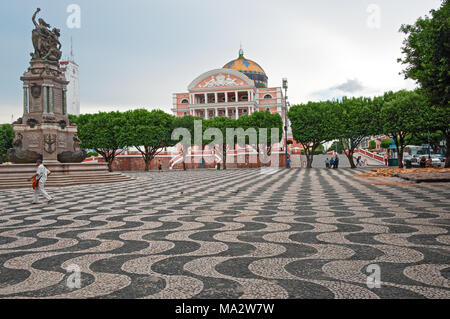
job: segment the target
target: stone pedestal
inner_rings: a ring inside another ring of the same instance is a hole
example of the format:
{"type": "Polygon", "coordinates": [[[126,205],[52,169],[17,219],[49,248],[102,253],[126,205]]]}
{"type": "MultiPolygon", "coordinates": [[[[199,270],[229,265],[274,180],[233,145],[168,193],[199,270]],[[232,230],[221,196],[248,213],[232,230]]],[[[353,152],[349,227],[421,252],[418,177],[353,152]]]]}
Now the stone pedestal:
{"type": "Polygon", "coordinates": [[[77,126],[71,123],[67,115],[66,92],[66,86],[69,82],[65,78],[57,63],[48,63],[44,60],[32,60],[28,69],[21,78],[23,82],[23,117],[13,123],[15,138],[13,144],[14,148],[8,151],[8,159],[14,163],[34,163],[38,158],[43,159],[45,163],[76,163],[84,160],[86,153],[79,148],[81,142],[77,136],[77,126]]]}

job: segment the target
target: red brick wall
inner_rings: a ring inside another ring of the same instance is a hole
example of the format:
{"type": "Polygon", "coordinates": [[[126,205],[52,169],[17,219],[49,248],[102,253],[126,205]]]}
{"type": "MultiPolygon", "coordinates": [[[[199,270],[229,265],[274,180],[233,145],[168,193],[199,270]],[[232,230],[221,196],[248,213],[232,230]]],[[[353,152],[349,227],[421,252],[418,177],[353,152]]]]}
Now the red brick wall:
{"type": "MultiPolygon", "coordinates": [[[[145,168],[145,163],[142,157],[131,157],[119,156],[121,157],[116,157],[113,163],[113,171],[143,171],[145,168]]],[[[162,170],[168,170],[169,168],[170,157],[160,157],[152,160],[150,164],[150,170],[158,170],[158,160],[160,160],[162,165],[162,170]]],[[[257,163],[249,163],[248,154],[247,158],[244,163],[227,163],[227,168],[258,168],[257,163]]],[[[186,169],[200,169],[200,163],[186,163],[186,169]]],[[[281,168],[285,166],[284,154],[280,154],[279,160],[281,168]]],[[[181,161],[174,166],[174,169],[183,169],[183,165],[181,161]]],[[[206,162],[205,165],[206,168],[214,168],[216,163],[210,163],[206,162]]],[[[98,161],[100,162],[104,162],[103,158],[99,156],[98,161]]],[[[263,164],[260,166],[270,166],[263,164]]],[[[221,169],[223,166],[221,163],[221,169]]]]}

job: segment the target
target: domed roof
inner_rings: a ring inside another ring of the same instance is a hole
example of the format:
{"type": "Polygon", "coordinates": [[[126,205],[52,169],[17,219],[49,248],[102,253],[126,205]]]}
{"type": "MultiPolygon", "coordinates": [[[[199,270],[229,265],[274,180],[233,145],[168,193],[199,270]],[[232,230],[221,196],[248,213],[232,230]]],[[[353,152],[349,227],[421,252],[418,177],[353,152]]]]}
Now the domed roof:
{"type": "Polygon", "coordinates": [[[227,63],[223,68],[226,69],[232,69],[243,73],[255,81],[255,85],[259,87],[267,87],[267,76],[261,66],[257,63],[249,59],[245,58],[242,47],[239,52],[239,56],[238,58],[227,63]]]}

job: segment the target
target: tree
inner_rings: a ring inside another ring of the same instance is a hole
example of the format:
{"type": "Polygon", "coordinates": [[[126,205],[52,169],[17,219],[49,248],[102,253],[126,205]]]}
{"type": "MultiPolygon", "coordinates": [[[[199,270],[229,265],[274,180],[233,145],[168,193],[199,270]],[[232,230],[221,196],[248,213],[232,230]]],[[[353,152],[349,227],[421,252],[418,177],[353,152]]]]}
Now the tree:
{"type": "Polygon", "coordinates": [[[112,172],[112,165],[114,160],[117,155],[125,145],[121,143],[120,139],[121,129],[125,124],[123,114],[119,112],[101,112],[94,114],[82,114],[79,116],[69,115],[70,120],[78,125],[78,136],[82,142],[81,147],[88,149],[93,149],[103,157],[108,166],[108,170],[112,172]]]}
{"type": "Polygon", "coordinates": [[[450,41],[450,1],[444,0],[439,10],[430,10],[431,16],[427,16],[420,18],[412,25],[402,25],[399,31],[406,35],[402,49],[403,57],[397,60],[405,66],[403,73],[406,77],[417,81],[430,101],[431,109],[429,127],[431,131],[441,131],[446,142],[445,152],[446,156],[445,167],[450,167],[450,85],[450,41]]]}
{"type": "Polygon", "coordinates": [[[0,126],[0,163],[7,160],[6,154],[8,149],[12,148],[12,144],[14,137],[14,132],[11,124],[4,124],[0,126]]]}
{"type": "Polygon", "coordinates": [[[448,107],[450,102],[450,63],[450,1],[444,0],[441,7],[437,10],[430,10],[431,17],[427,16],[419,18],[413,25],[402,25],[399,31],[406,35],[402,49],[403,57],[397,60],[405,66],[403,73],[406,77],[417,81],[429,96],[431,103],[442,107],[448,107]]]}
{"type": "MultiPolygon", "coordinates": [[[[258,167],[260,162],[259,161],[260,150],[261,144],[265,149],[265,153],[269,156],[271,155],[272,139],[278,142],[282,141],[283,135],[283,122],[280,115],[277,113],[272,113],[268,110],[263,111],[257,111],[253,113],[249,117],[250,127],[252,127],[256,130],[258,141],[256,146],[258,155],[257,159],[258,161],[258,167]],[[266,129],[267,135],[266,133],[265,139],[261,133],[261,129],[266,129]],[[272,136],[272,129],[274,129],[274,133],[272,136]]],[[[245,120],[245,115],[244,118],[240,123],[245,120]]]]}
{"type": "Polygon", "coordinates": [[[175,142],[181,143],[183,158],[183,170],[186,170],[186,157],[189,147],[191,147],[195,144],[194,137],[194,125],[196,120],[202,121],[202,119],[203,118],[190,115],[185,115],[182,117],[176,117],[174,120],[173,125],[174,129],[180,128],[184,128],[185,129],[189,132],[190,136],[190,141],[183,140],[182,136],[180,136],[178,140],[175,142]]]}
{"type": "Polygon", "coordinates": [[[372,150],[376,149],[376,141],[374,140],[370,140],[369,143],[369,149],[372,150]]]}
{"type": "Polygon", "coordinates": [[[339,154],[342,154],[344,149],[344,147],[341,141],[334,141],[328,150],[329,151],[334,151],[339,154]]]}
{"type": "Polygon", "coordinates": [[[226,128],[236,128],[236,120],[223,116],[220,117],[214,117],[203,122],[203,126],[205,127],[205,130],[212,129],[216,129],[221,132],[220,136],[215,136],[216,139],[212,142],[214,143],[213,147],[215,148],[217,144],[222,155],[223,167],[224,171],[226,168],[227,157],[227,153],[226,128]]]}
{"type": "Polygon", "coordinates": [[[334,103],[333,107],[336,114],[337,123],[336,130],[339,137],[342,143],[347,150],[346,155],[352,168],[356,168],[353,156],[355,150],[360,144],[365,137],[373,135],[376,130],[374,118],[376,114],[373,110],[373,102],[368,98],[358,97],[360,98],[351,98],[343,97],[342,101],[334,103]]]}
{"type": "Polygon", "coordinates": [[[399,167],[403,168],[403,152],[406,145],[406,135],[421,132],[427,129],[427,113],[429,109],[428,101],[425,96],[418,91],[406,91],[402,90],[394,94],[394,97],[389,96],[388,101],[383,106],[381,110],[381,116],[383,119],[384,124],[383,128],[385,133],[391,136],[395,143],[398,156],[399,167]]]}
{"type": "Polygon", "coordinates": [[[332,139],[335,127],[333,127],[334,115],[331,102],[328,101],[324,102],[308,102],[307,104],[293,105],[289,111],[288,116],[290,121],[294,139],[301,144],[305,152],[307,159],[307,168],[311,168],[313,160],[314,152],[319,146],[321,144],[332,139]]]}
{"type": "Polygon", "coordinates": [[[120,128],[119,140],[122,145],[133,146],[140,152],[145,163],[145,171],[149,171],[150,163],[154,158],[158,154],[164,149],[162,148],[173,146],[176,142],[171,139],[171,134],[173,130],[173,123],[174,117],[161,110],[155,110],[149,111],[145,109],[138,109],[125,112],[123,115],[125,124],[120,128]]]}
{"type": "Polygon", "coordinates": [[[392,139],[388,138],[386,139],[385,139],[381,142],[380,147],[384,149],[388,149],[389,147],[392,143],[392,139]]]}

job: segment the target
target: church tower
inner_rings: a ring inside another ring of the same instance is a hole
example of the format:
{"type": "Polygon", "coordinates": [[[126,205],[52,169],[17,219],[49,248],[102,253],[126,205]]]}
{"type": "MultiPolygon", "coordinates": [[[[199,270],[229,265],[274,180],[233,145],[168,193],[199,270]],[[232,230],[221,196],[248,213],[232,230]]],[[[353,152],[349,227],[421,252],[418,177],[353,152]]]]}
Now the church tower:
{"type": "Polygon", "coordinates": [[[69,58],[65,61],[60,62],[61,69],[64,73],[66,80],[70,82],[67,86],[67,110],[68,114],[77,115],[77,117],[80,113],[80,108],[79,85],[79,65],[75,62],[73,54],[72,43],[71,39],[71,49],[69,58]]]}

